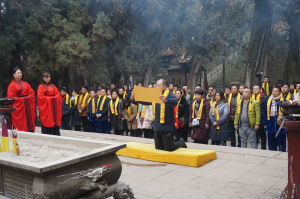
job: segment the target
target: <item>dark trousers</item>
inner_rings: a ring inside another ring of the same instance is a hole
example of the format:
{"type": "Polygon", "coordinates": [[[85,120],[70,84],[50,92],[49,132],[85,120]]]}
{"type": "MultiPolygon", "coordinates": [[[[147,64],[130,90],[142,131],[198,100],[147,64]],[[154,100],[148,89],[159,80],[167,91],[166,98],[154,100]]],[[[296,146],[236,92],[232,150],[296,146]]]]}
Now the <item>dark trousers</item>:
{"type": "Polygon", "coordinates": [[[124,130],[114,130],[114,134],[117,135],[124,135],[124,130]]]}
{"type": "Polygon", "coordinates": [[[173,132],[162,132],[156,131],[158,132],[154,132],[154,134],[155,148],[161,150],[169,151],[173,151],[179,148],[180,146],[180,142],[178,141],[174,141],[174,137],[173,132]]]}
{"type": "MultiPolygon", "coordinates": [[[[231,145],[232,147],[236,147],[236,129],[234,127],[234,121],[230,120],[228,120],[228,128],[231,141],[231,145]]],[[[238,147],[241,147],[241,140],[238,129],[237,131],[238,139],[238,147]]]]}
{"type": "Polygon", "coordinates": [[[70,115],[64,115],[62,116],[61,125],[62,129],[67,130],[71,130],[70,121],[70,115]]]}
{"type": "MultiPolygon", "coordinates": [[[[187,127],[181,127],[183,128],[178,128],[175,132],[175,137],[178,142],[180,138],[182,138],[186,141],[184,142],[187,142],[188,134],[188,132],[189,128],[187,127]]],[[[195,141],[194,143],[196,143],[195,141]]]]}
{"type": "Polygon", "coordinates": [[[261,146],[261,149],[266,150],[266,132],[264,127],[262,126],[261,125],[257,132],[257,141],[258,143],[260,139],[261,146]]]}
{"type": "Polygon", "coordinates": [[[275,151],[279,151],[286,152],[286,133],[279,133],[277,138],[275,138],[276,133],[272,133],[268,132],[268,144],[269,150],[275,151]]]}
{"type": "Polygon", "coordinates": [[[154,138],[154,134],[152,129],[144,129],[144,138],[148,138],[153,139],[154,138]]]}
{"type": "Polygon", "coordinates": [[[226,146],[226,141],[213,141],[212,139],[212,145],[219,145],[226,146]]]}
{"type": "Polygon", "coordinates": [[[97,120],[96,119],[93,119],[89,120],[89,131],[92,132],[96,132],[97,128],[97,120]]]}
{"type": "Polygon", "coordinates": [[[81,126],[77,125],[73,126],[75,127],[75,131],[81,131],[81,126]]]}
{"type": "Polygon", "coordinates": [[[143,137],[143,129],[137,129],[136,133],[136,137],[143,137]]]}
{"type": "Polygon", "coordinates": [[[110,132],[109,124],[107,120],[99,120],[98,118],[97,123],[97,131],[98,133],[102,133],[109,134],[110,132]]]}
{"type": "Polygon", "coordinates": [[[127,120],[123,120],[123,123],[125,131],[124,133],[127,137],[128,135],[129,130],[128,127],[127,120]]]}
{"type": "Polygon", "coordinates": [[[42,126],[41,130],[42,132],[42,134],[55,135],[60,136],[60,131],[58,126],[50,127],[52,128],[42,126]]]}
{"type": "Polygon", "coordinates": [[[138,137],[138,129],[134,129],[136,130],[129,130],[131,138],[132,137],[138,137]]]}
{"type": "Polygon", "coordinates": [[[88,126],[89,128],[89,122],[87,118],[87,116],[80,116],[81,124],[83,128],[84,133],[85,132],[88,132],[89,131],[88,126]]]}

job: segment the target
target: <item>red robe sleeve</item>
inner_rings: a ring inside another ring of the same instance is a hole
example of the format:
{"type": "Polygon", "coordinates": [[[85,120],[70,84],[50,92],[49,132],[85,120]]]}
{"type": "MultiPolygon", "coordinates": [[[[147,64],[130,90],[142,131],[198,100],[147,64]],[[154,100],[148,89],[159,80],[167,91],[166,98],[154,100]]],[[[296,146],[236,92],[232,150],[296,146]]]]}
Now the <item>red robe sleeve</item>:
{"type": "Polygon", "coordinates": [[[19,83],[13,80],[9,86],[8,88],[7,95],[8,98],[14,98],[15,100],[12,106],[16,108],[16,110],[11,114],[12,116],[12,123],[15,128],[20,131],[34,131],[35,129],[35,121],[36,117],[35,112],[35,92],[27,82],[22,81],[19,83]]]}

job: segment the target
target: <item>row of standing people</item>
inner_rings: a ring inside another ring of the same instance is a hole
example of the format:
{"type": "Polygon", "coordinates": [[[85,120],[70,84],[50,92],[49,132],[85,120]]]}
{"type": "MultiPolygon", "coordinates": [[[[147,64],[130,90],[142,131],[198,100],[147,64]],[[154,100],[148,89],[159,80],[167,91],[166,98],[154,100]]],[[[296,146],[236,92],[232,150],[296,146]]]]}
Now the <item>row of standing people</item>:
{"type": "MultiPolygon", "coordinates": [[[[262,145],[262,149],[266,149],[266,138],[268,137],[269,150],[277,150],[286,151],[286,131],[284,128],[278,137],[274,137],[279,127],[276,121],[277,117],[282,115],[278,105],[280,101],[290,101],[294,97],[296,101],[299,101],[300,84],[297,84],[295,90],[289,91],[290,85],[283,83],[272,87],[268,82],[268,78],[265,78],[263,84],[254,86],[252,96],[249,89],[244,93],[245,86],[232,86],[231,89],[225,89],[225,93],[220,91],[216,92],[214,88],[210,87],[207,96],[201,89],[200,85],[196,86],[194,95],[192,98],[185,86],[182,90],[176,90],[170,85],[169,90],[176,95],[178,104],[174,109],[175,122],[174,128],[176,140],[182,138],[186,140],[191,128],[193,142],[206,143],[210,138],[213,144],[225,144],[227,140],[230,140],[232,146],[236,146],[236,134],[238,137],[238,145],[247,146],[248,138],[252,148],[256,148],[259,139],[262,145]],[[248,110],[248,115],[243,112],[248,110]],[[248,100],[250,92],[250,100],[248,100]]],[[[101,89],[97,93],[93,92],[88,93],[86,88],[82,88],[80,96],[73,92],[71,97],[67,94],[65,89],[62,89],[60,93],[56,87],[50,83],[51,77],[49,73],[43,73],[43,82],[39,85],[37,93],[37,102],[39,110],[39,115],[42,125],[42,133],[59,135],[59,127],[62,122],[62,128],[69,129],[74,126],[75,130],[81,130],[81,125],[84,131],[88,131],[89,128],[95,132],[122,134],[125,130],[134,136],[140,136],[143,128],[145,131],[145,137],[153,137],[152,126],[154,117],[152,105],[147,105],[137,104],[128,99],[130,92],[120,88],[118,93],[115,89],[109,97],[105,89],[101,89]]],[[[14,78],[8,88],[8,97],[16,99],[14,103],[16,110],[12,115],[13,124],[18,130],[27,131],[35,131],[35,93],[27,82],[22,81],[22,71],[16,68],[13,74],[14,78]]]]}

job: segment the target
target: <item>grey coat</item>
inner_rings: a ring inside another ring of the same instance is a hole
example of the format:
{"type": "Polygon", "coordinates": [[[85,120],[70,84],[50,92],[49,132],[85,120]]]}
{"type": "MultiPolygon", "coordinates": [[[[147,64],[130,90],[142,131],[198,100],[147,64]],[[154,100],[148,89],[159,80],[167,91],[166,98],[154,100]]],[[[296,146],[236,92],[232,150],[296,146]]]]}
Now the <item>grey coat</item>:
{"type": "Polygon", "coordinates": [[[216,123],[219,125],[220,129],[217,129],[214,125],[213,127],[213,122],[217,121],[216,120],[216,105],[214,112],[215,113],[213,117],[212,112],[213,107],[212,105],[209,114],[211,126],[210,131],[210,138],[214,141],[225,141],[227,140],[229,136],[228,125],[228,120],[227,120],[229,112],[228,108],[228,104],[224,102],[221,102],[218,107],[219,115],[220,117],[218,122],[216,123]]]}

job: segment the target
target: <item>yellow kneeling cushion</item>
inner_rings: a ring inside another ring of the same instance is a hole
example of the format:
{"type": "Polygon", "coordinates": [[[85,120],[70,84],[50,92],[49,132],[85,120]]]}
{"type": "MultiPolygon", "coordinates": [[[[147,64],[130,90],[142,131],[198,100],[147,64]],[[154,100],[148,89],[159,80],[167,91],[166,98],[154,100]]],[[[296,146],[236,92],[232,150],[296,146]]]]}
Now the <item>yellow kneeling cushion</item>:
{"type": "Polygon", "coordinates": [[[150,144],[146,144],[130,142],[131,143],[126,143],[127,147],[118,151],[117,155],[135,158],[146,160],[161,162],[177,164],[182,165],[195,167],[199,167],[217,158],[215,151],[204,150],[184,148],[180,148],[172,152],[160,150],[155,149],[154,145],[150,144]]]}

